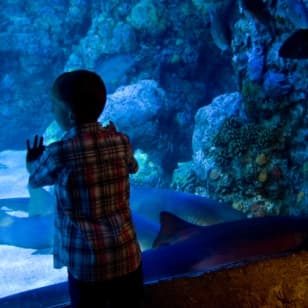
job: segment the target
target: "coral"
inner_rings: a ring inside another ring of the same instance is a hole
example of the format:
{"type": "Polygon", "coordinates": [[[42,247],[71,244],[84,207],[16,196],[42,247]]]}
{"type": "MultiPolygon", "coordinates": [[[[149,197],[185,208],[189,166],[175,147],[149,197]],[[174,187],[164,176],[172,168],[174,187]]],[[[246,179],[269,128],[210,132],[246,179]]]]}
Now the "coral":
{"type": "Polygon", "coordinates": [[[134,154],[135,157],[138,162],[139,168],[138,173],[131,175],[131,179],[134,184],[142,185],[157,186],[157,184],[159,184],[161,176],[162,176],[162,171],[159,166],[155,165],[149,158],[148,154],[139,149],[137,149],[134,154]]]}
{"type": "Polygon", "coordinates": [[[260,93],[262,93],[262,89],[260,85],[256,82],[255,82],[248,80],[244,80],[242,84],[242,89],[241,93],[244,99],[253,99],[260,96],[260,93]]]}
{"type": "Polygon", "coordinates": [[[195,192],[195,188],[197,184],[197,179],[196,175],[193,171],[192,166],[192,162],[181,162],[183,163],[178,163],[178,167],[174,170],[170,187],[178,191],[190,192],[191,193],[195,192]]]}
{"type": "Polygon", "coordinates": [[[264,169],[260,171],[258,175],[258,181],[261,183],[265,183],[268,179],[268,174],[266,170],[264,169]]]}
{"type": "Polygon", "coordinates": [[[243,211],[244,208],[243,203],[242,201],[238,200],[239,201],[234,201],[232,204],[232,208],[237,209],[235,210],[243,211]]]}
{"type": "Polygon", "coordinates": [[[264,66],[264,50],[265,49],[260,46],[254,46],[254,48],[252,48],[251,52],[248,53],[248,57],[247,70],[248,79],[252,81],[258,81],[262,78],[263,74],[264,66]]]}
{"type": "Polygon", "coordinates": [[[268,160],[265,154],[263,153],[259,153],[261,154],[258,154],[255,161],[258,166],[264,166],[267,162],[268,160]]]}
{"type": "Polygon", "coordinates": [[[127,20],[136,30],[143,31],[147,32],[151,34],[161,34],[166,28],[166,23],[162,14],[162,11],[156,6],[154,4],[151,0],[142,0],[136,4],[132,9],[129,16],[128,16],[127,20]]]}
{"type": "Polygon", "coordinates": [[[260,126],[256,128],[256,143],[257,147],[261,149],[274,147],[278,144],[280,140],[280,136],[281,132],[280,129],[278,129],[271,127],[264,127],[260,126]]]}
{"type": "Polygon", "coordinates": [[[307,177],[308,179],[308,161],[305,161],[303,165],[303,172],[305,180],[307,177]]]}
{"type": "MultiPolygon", "coordinates": [[[[228,162],[234,158],[247,152],[247,151],[262,150],[275,147],[279,142],[280,130],[274,127],[265,127],[252,123],[243,123],[238,119],[232,116],[226,119],[223,123],[218,134],[214,137],[213,142],[215,149],[215,161],[221,166],[226,166],[228,162]]],[[[259,164],[260,162],[266,158],[261,156],[257,158],[259,164]]]]}
{"type": "Polygon", "coordinates": [[[283,177],[283,173],[282,169],[278,166],[274,166],[270,171],[270,175],[271,179],[276,180],[274,181],[278,181],[281,180],[283,177]]]}
{"type": "Polygon", "coordinates": [[[305,192],[301,191],[297,194],[296,199],[296,203],[300,203],[304,200],[305,196],[305,192]]]}
{"type": "Polygon", "coordinates": [[[289,82],[287,78],[286,74],[281,73],[277,72],[269,71],[265,74],[264,79],[263,87],[267,96],[274,97],[278,97],[287,95],[290,91],[292,87],[289,82]]]}
{"type": "Polygon", "coordinates": [[[263,217],[267,215],[267,209],[264,201],[257,201],[251,205],[249,211],[249,212],[252,217],[263,217]]]}
{"type": "Polygon", "coordinates": [[[215,168],[214,168],[209,172],[209,176],[208,176],[211,181],[217,181],[221,175],[221,173],[219,169],[215,168]]]}

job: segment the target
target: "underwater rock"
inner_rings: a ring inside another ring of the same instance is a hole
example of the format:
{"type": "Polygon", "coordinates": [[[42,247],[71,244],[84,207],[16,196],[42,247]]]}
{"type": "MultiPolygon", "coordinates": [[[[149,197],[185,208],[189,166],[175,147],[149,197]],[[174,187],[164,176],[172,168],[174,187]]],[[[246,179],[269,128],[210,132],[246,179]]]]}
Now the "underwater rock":
{"type": "Polygon", "coordinates": [[[287,95],[290,91],[291,91],[292,87],[288,80],[287,75],[282,73],[270,71],[268,71],[264,76],[264,83],[263,85],[265,94],[269,97],[279,97],[287,95]]]}
{"type": "Polygon", "coordinates": [[[192,139],[193,153],[193,162],[194,170],[198,177],[201,181],[206,179],[210,170],[216,165],[214,161],[209,154],[212,151],[213,139],[225,119],[233,115],[245,118],[240,94],[236,92],[219,96],[214,99],[211,104],[201,108],[198,110],[195,116],[195,126],[192,139]]]}
{"type": "Polygon", "coordinates": [[[127,18],[128,22],[136,29],[139,31],[143,31],[151,35],[158,35],[165,31],[167,24],[164,18],[162,8],[158,7],[154,1],[148,0],[141,0],[131,10],[130,14],[127,18]]]}
{"type": "Polygon", "coordinates": [[[96,72],[101,75],[104,79],[105,84],[107,89],[107,93],[113,93],[116,89],[122,85],[127,83],[127,75],[132,68],[135,62],[135,58],[129,54],[118,54],[116,55],[106,56],[98,59],[95,64],[96,72]]]}
{"type": "MultiPolygon", "coordinates": [[[[157,82],[150,80],[143,80],[138,83],[127,86],[118,88],[113,94],[107,96],[107,101],[105,109],[99,120],[101,122],[107,125],[109,121],[113,121],[117,129],[124,132],[130,137],[135,149],[150,150],[155,150],[159,141],[157,137],[159,134],[159,116],[162,115],[165,107],[166,99],[164,91],[158,86],[157,82]]],[[[48,144],[53,141],[59,140],[63,134],[59,127],[53,121],[45,132],[44,135],[45,143],[48,144]]]]}
{"type": "Polygon", "coordinates": [[[137,149],[134,153],[134,155],[138,163],[138,172],[135,174],[130,175],[131,183],[137,185],[141,185],[153,187],[158,187],[162,185],[163,183],[164,176],[164,172],[159,164],[157,164],[151,160],[148,154],[140,149],[137,149]]]}
{"type": "Polygon", "coordinates": [[[247,73],[249,79],[253,81],[257,81],[261,80],[262,77],[264,72],[265,59],[264,52],[263,48],[260,46],[254,46],[251,51],[252,52],[248,52],[247,73]]]}
{"type": "MultiPolygon", "coordinates": [[[[145,184],[159,184],[164,185],[165,181],[164,177],[166,172],[162,165],[166,157],[167,150],[174,151],[175,147],[169,138],[168,132],[163,130],[161,126],[161,118],[165,118],[167,111],[168,100],[164,91],[155,80],[142,80],[137,83],[126,86],[120,87],[112,94],[107,96],[107,101],[105,109],[99,120],[103,125],[107,125],[109,121],[113,122],[118,130],[124,132],[128,135],[133,145],[134,150],[140,150],[139,153],[143,152],[148,157],[145,159],[153,164],[152,170],[143,170],[148,175],[143,178],[145,184]]],[[[52,122],[46,130],[44,134],[45,143],[47,144],[60,139],[63,133],[55,122],[52,122]]],[[[142,177],[138,175],[135,177],[135,181],[140,184],[142,177]]],[[[168,159],[165,164],[171,164],[168,159]]]]}
{"type": "Polygon", "coordinates": [[[171,185],[170,183],[170,188],[177,190],[175,191],[180,191],[185,192],[194,193],[197,185],[197,178],[193,170],[193,165],[192,161],[187,161],[189,162],[178,162],[177,168],[173,171],[171,185]]]}
{"type": "Polygon", "coordinates": [[[275,32],[274,19],[272,16],[267,3],[261,0],[240,0],[240,5],[242,9],[246,12],[256,21],[262,24],[266,27],[267,27],[272,36],[274,36],[275,32]]]}
{"type": "Polygon", "coordinates": [[[308,8],[306,7],[307,3],[305,4],[303,0],[286,0],[287,11],[287,15],[288,17],[297,28],[302,28],[300,29],[308,28],[308,8]]]}
{"type": "MultiPolygon", "coordinates": [[[[109,18],[105,14],[101,14],[94,17],[92,21],[91,26],[86,34],[78,43],[74,48],[68,58],[64,69],[67,71],[84,67],[91,70],[97,70],[96,66],[104,59],[113,56],[133,53],[137,47],[136,38],[134,30],[131,26],[126,23],[109,18]]],[[[103,78],[104,73],[100,72],[103,78]]]]}
{"type": "Polygon", "coordinates": [[[118,88],[115,93],[109,96],[108,97],[105,109],[99,120],[103,122],[113,121],[118,129],[128,134],[135,149],[140,148],[146,151],[157,147],[159,132],[159,116],[163,115],[166,99],[164,91],[158,86],[158,83],[153,80],[143,80],[138,83],[123,87],[118,88]]]}

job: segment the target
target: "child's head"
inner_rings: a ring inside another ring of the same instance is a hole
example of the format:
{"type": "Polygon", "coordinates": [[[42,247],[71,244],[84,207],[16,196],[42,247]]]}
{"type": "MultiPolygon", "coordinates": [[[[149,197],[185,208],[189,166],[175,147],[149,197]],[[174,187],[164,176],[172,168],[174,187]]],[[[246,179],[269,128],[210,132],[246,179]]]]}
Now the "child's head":
{"type": "Polygon", "coordinates": [[[97,121],[104,108],[106,101],[106,88],[104,83],[100,76],[93,72],[85,70],[74,70],[76,71],[66,72],[57,77],[52,87],[52,93],[53,99],[59,103],[64,104],[63,108],[67,108],[66,111],[70,113],[71,120],[73,119],[76,124],[80,124],[97,121]]]}

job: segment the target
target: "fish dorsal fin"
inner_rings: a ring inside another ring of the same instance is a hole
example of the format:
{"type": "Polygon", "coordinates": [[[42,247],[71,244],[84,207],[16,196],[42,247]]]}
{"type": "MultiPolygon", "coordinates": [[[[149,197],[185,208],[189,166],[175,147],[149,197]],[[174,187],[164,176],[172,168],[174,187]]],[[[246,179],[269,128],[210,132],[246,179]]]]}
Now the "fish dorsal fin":
{"type": "Polygon", "coordinates": [[[168,245],[172,243],[180,241],[185,239],[194,232],[199,227],[190,223],[171,213],[163,210],[160,214],[160,230],[156,238],[153,242],[152,248],[156,248],[163,245],[168,245]]]}

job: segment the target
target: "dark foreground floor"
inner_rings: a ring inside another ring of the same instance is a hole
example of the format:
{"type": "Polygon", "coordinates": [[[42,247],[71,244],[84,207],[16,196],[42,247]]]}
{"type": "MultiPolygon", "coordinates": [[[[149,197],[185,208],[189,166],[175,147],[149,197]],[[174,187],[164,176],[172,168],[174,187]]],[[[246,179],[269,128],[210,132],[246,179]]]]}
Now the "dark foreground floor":
{"type": "MultiPolygon", "coordinates": [[[[164,281],[146,286],[146,300],[144,308],[258,308],[308,308],[308,251],[302,251],[284,256],[260,261],[241,266],[204,274],[198,277],[180,278],[168,281],[164,281]]],[[[63,283],[52,287],[44,288],[39,292],[27,292],[18,296],[14,296],[0,301],[0,308],[34,308],[38,307],[47,308],[69,308],[68,299],[68,294],[64,290],[63,283]],[[56,303],[50,307],[51,302],[56,303]]]]}
{"type": "Polygon", "coordinates": [[[198,277],[186,278],[182,278],[158,283],[146,286],[147,301],[144,308],[242,308],[308,308],[308,252],[303,251],[286,256],[264,260],[239,267],[227,269],[202,275],[198,277]]]}
{"type": "Polygon", "coordinates": [[[148,286],[146,291],[151,295],[151,300],[147,303],[146,308],[152,308],[156,307],[165,308],[204,308],[261,308],[308,308],[308,252],[303,251],[297,253],[282,257],[260,261],[243,266],[205,274],[199,277],[189,278],[182,278],[171,281],[162,282],[148,286]]]}

